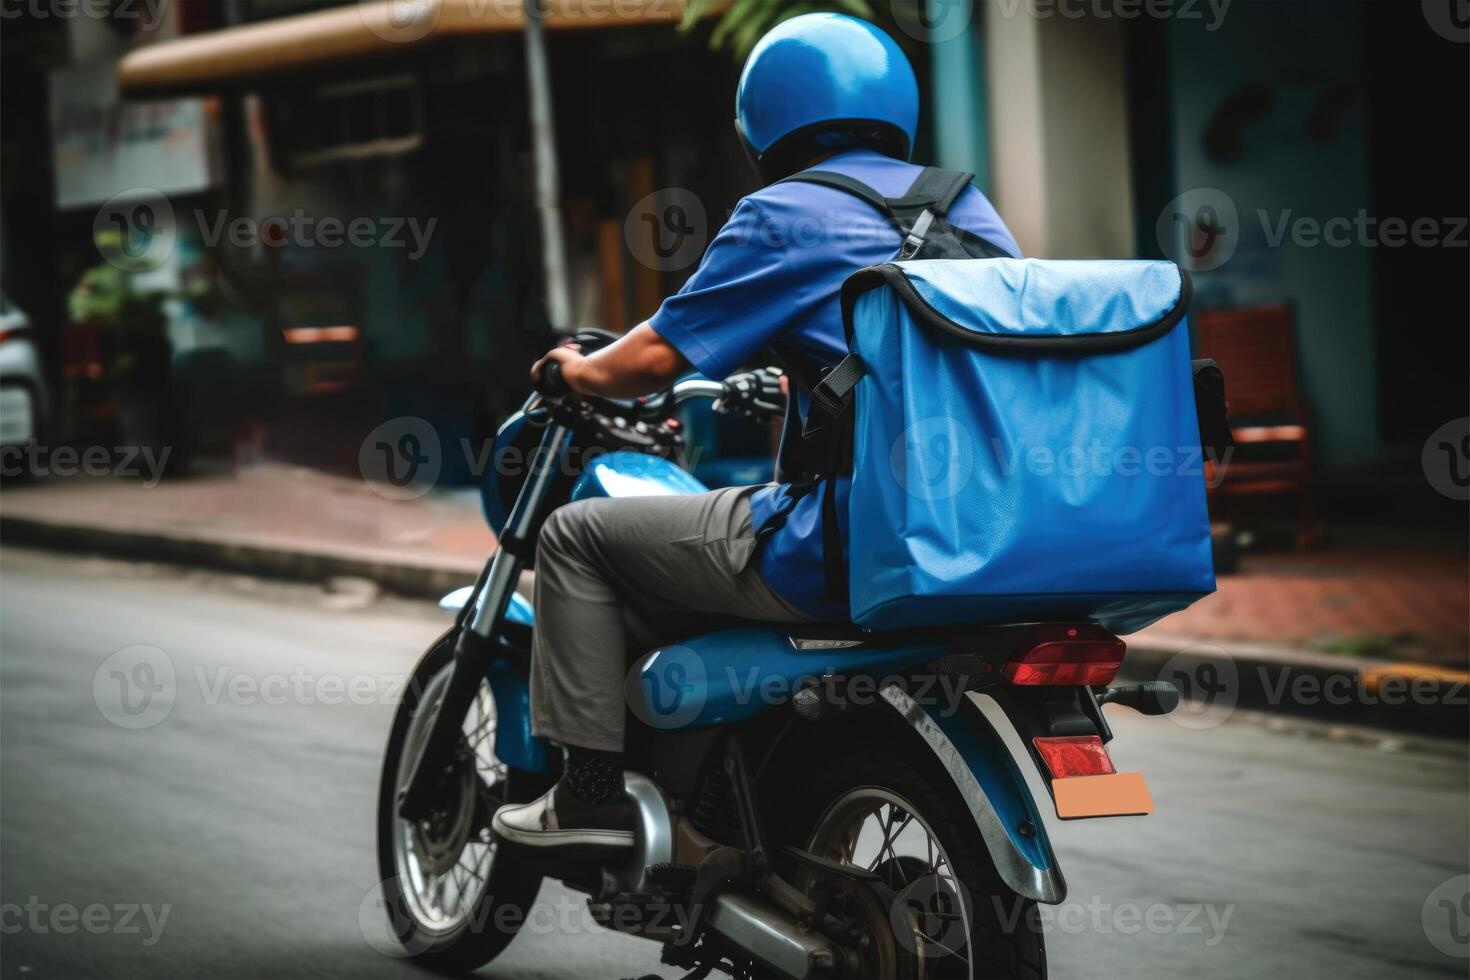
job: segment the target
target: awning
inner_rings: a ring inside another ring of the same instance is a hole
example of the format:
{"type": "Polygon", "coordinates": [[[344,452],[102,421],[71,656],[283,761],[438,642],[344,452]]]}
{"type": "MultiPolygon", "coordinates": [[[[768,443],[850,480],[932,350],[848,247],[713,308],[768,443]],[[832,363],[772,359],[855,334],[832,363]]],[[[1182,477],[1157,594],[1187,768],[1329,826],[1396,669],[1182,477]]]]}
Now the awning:
{"type": "MultiPolygon", "coordinates": [[[[519,32],[524,26],[524,0],[378,0],[239,26],[145,46],[121,59],[118,70],[119,89],[125,97],[140,97],[210,92],[300,70],[373,57],[384,57],[448,37],[519,32]]],[[[544,0],[548,30],[581,30],[679,22],[688,0],[544,0]]]]}

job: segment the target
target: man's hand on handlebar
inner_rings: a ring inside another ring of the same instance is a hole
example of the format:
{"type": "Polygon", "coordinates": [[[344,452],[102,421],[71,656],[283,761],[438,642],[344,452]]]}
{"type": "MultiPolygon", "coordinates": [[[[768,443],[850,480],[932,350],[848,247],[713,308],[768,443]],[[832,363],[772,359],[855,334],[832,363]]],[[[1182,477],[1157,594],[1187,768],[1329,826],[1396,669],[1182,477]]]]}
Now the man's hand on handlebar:
{"type": "Polygon", "coordinates": [[[683,356],[645,322],[613,342],[586,354],[579,348],[566,346],[553,349],[532,367],[532,377],[543,394],[552,395],[545,382],[556,378],[542,379],[553,363],[565,388],[577,394],[605,398],[634,398],[662,390],[691,368],[683,356]]]}
{"type": "Polygon", "coordinates": [[[585,358],[578,344],[569,342],[550,351],[536,362],[531,369],[531,379],[539,391],[550,397],[556,397],[578,390],[575,381],[576,373],[585,358]]]}

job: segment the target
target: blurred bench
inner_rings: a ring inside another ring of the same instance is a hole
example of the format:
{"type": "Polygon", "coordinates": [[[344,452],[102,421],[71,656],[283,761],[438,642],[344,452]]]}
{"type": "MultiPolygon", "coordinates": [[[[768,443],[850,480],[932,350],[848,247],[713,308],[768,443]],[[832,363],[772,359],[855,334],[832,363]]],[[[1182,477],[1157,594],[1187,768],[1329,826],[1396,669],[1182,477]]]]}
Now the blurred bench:
{"type": "Polygon", "coordinates": [[[1291,499],[1297,526],[1296,540],[1299,546],[1311,545],[1320,533],[1313,503],[1312,414],[1300,387],[1293,308],[1287,303],[1203,311],[1193,317],[1198,354],[1216,360],[1225,375],[1232,433],[1238,448],[1211,477],[1211,505],[1215,518],[1278,516],[1281,499],[1291,499]]]}

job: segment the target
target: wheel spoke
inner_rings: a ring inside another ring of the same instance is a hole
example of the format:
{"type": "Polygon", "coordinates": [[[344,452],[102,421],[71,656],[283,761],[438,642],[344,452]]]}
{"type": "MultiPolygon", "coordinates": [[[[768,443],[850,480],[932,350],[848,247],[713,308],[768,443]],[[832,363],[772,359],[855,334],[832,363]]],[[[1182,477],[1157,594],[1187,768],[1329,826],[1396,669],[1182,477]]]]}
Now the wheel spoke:
{"type": "MultiPolygon", "coordinates": [[[[832,857],[846,864],[882,874],[894,890],[911,888],[932,875],[936,891],[931,901],[924,902],[936,910],[915,910],[905,918],[916,939],[920,940],[921,972],[927,975],[937,970],[949,973],[939,962],[951,964],[961,976],[973,976],[975,971],[970,952],[970,920],[962,890],[941,841],[933,835],[927,822],[908,803],[882,787],[859,787],[834,800],[806,843],[810,851],[832,857]]],[[[891,944],[898,941],[893,925],[873,923],[864,927],[875,939],[891,944]]]]}
{"type": "MultiPolygon", "coordinates": [[[[436,814],[432,826],[401,821],[393,822],[395,861],[412,917],[420,926],[439,934],[473,915],[493,873],[497,842],[489,829],[489,817],[504,801],[508,768],[495,757],[494,748],[498,727],[494,699],[483,682],[459,726],[461,738],[456,754],[456,774],[444,801],[444,812],[436,814]]],[[[442,701],[452,668],[447,667],[429,679],[422,691],[420,706],[410,716],[409,728],[404,738],[403,758],[411,758],[422,746],[442,701]]]]}

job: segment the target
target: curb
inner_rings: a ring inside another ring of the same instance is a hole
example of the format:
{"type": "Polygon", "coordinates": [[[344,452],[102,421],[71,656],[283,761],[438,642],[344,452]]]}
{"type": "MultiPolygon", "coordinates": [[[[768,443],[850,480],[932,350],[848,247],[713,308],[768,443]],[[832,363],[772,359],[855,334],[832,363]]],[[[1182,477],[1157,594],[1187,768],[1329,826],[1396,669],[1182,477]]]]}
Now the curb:
{"type": "Polygon", "coordinates": [[[1130,681],[1167,680],[1176,684],[1185,698],[1218,707],[1218,724],[1236,707],[1259,711],[1290,714],[1330,724],[1367,726],[1464,739],[1470,730],[1470,674],[1415,664],[1374,661],[1254,643],[1220,643],[1191,638],[1157,635],[1132,638],[1119,677],[1130,681]]]}
{"type": "MultiPolygon", "coordinates": [[[[1301,716],[1332,724],[1358,725],[1464,738],[1470,729],[1470,675],[1417,665],[1365,660],[1293,648],[1251,643],[1218,642],[1152,632],[1127,638],[1129,649],[1119,679],[1131,682],[1165,679],[1175,683],[1186,697],[1207,702],[1218,699],[1220,721],[1235,707],[1301,716]]],[[[367,548],[308,549],[289,539],[197,532],[186,535],[154,530],[132,530],[56,522],[0,514],[0,543],[205,568],[262,577],[319,582],[336,576],[368,579],[397,595],[434,600],[477,579],[479,563],[438,559],[420,561],[367,548]]]]}
{"type": "Polygon", "coordinates": [[[372,580],[384,589],[406,597],[436,599],[475,580],[480,572],[479,564],[438,560],[416,561],[366,548],[310,549],[290,540],[215,533],[176,534],[155,530],[131,530],[55,522],[0,514],[0,544],[38,546],[53,550],[95,554],[142,561],[155,561],[263,577],[302,581],[324,581],[333,577],[351,577],[372,580]]]}

